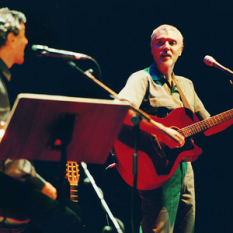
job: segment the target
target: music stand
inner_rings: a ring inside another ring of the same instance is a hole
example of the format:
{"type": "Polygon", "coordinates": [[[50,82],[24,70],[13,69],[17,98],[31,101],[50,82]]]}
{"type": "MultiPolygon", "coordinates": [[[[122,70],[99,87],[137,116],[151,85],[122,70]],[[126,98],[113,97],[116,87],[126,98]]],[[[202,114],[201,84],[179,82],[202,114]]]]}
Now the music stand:
{"type": "MultiPolygon", "coordinates": [[[[58,192],[58,197],[63,208],[65,207],[64,179],[66,162],[69,160],[80,162],[103,164],[106,160],[120,131],[125,117],[129,108],[129,104],[122,102],[116,102],[112,100],[106,100],[70,97],[33,94],[22,94],[18,95],[8,119],[4,127],[5,133],[0,144],[0,159],[16,159],[25,158],[31,160],[35,160],[60,161],[60,169],[59,173],[60,181],[60,186],[58,192]]],[[[122,232],[117,222],[113,218],[118,233],[122,232]]],[[[112,213],[107,209],[107,203],[105,207],[108,214],[112,213]]]]}
{"type": "Polygon", "coordinates": [[[56,137],[63,136],[60,134],[71,134],[67,142],[67,160],[71,160],[81,162],[100,164],[104,164],[113,146],[114,141],[117,137],[119,133],[125,117],[129,108],[129,104],[122,102],[116,102],[112,100],[106,100],[82,98],[58,96],[34,94],[19,94],[16,100],[9,117],[5,125],[5,134],[2,139],[0,145],[0,158],[5,159],[9,158],[14,159],[25,158],[29,160],[37,160],[60,161],[61,157],[59,150],[54,150],[53,146],[59,146],[59,141],[56,137]],[[58,133],[57,125],[62,131],[58,133]],[[73,129],[66,129],[69,127],[73,127],[73,129]],[[72,131],[67,133],[67,130],[72,131]]]}

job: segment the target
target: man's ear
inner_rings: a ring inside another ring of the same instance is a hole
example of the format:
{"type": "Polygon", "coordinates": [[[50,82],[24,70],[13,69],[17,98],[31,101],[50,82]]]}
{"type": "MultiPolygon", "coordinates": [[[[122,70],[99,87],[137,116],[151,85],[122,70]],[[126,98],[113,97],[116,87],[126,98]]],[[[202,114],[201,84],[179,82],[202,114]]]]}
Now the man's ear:
{"type": "Polygon", "coordinates": [[[13,32],[10,32],[7,36],[6,45],[12,47],[14,47],[15,41],[15,37],[16,37],[13,32]]]}
{"type": "Polygon", "coordinates": [[[180,49],[179,57],[180,55],[181,57],[183,50],[184,46],[182,45],[180,49]]]}
{"type": "Polygon", "coordinates": [[[152,43],[150,43],[151,51],[152,56],[153,54],[153,47],[152,43]]]}

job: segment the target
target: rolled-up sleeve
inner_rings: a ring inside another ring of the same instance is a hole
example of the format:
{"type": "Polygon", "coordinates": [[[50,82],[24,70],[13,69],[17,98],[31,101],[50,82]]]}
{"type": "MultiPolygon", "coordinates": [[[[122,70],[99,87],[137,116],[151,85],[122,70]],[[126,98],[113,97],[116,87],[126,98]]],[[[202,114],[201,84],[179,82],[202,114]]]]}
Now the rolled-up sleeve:
{"type": "Polygon", "coordinates": [[[37,188],[41,190],[42,190],[44,186],[46,181],[38,174],[37,173],[34,167],[31,163],[31,162],[25,159],[13,160],[12,160],[9,159],[4,162],[5,164],[1,167],[1,171],[10,176],[23,182],[27,182],[30,183],[37,188]]]}
{"type": "Polygon", "coordinates": [[[127,81],[126,85],[125,86],[118,95],[121,98],[127,100],[132,104],[137,107],[139,107],[141,104],[143,100],[148,87],[148,74],[144,71],[139,71],[137,72],[132,74],[127,81]]]}

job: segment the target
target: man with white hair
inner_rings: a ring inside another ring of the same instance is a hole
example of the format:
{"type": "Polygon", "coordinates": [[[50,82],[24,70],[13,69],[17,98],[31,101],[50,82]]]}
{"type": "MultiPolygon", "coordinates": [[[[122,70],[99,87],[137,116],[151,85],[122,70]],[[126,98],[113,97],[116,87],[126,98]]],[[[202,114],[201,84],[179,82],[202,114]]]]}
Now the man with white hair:
{"type": "MultiPolygon", "coordinates": [[[[173,109],[185,106],[184,102],[180,89],[182,90],[191,109],[200,119],[204,119],[210,116],[199,99],[194,89],[193,84],[189,79],[175,75],[173,71],[176,62],[183,50],[183,37],[178,29],[170,25],[161,25],[152,32],[151,39],[151,52],[153,56],[154,62],[151,66],[143,70],[133,73],[129,78],[125,86],[119,94],[119,97],[128,101],[132,104],[149,114],[159,117],[166,117],[173,109]]],[[[154,232],[167,233],[177,232],[181,233],[190,233],[194,231],[195,213],[195,203],[194,180],[192,167],[190,162],[181,162],[173,176],[163,186],[153,190],[138,190],[142,200],[142,213],[143,217],[141,223],[141,227],[144,233],[150,233],[154,232]]]]}

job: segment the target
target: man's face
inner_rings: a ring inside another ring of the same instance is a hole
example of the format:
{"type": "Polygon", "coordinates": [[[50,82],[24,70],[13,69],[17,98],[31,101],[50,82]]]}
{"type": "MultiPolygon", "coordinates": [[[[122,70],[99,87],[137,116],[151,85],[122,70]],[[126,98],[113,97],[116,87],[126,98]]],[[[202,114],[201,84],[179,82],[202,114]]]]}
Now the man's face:
{"type": "Polygon", "coordinates": [[[175,30],[173,30],[169,28],[163,29],[161,28],[153,35],[151,45],[151,52],[153,56],[155,62],[158,68],[163,68],[167,67],[167,68],[171,67],[173,68],[179,56],[181,55],[183,47],[181,39],[181,35],[175,30]]]}
{"type": "Polygon", "coordinates": [[[25,27],[24,23],[21,23],[21,28],[18,35],[16,36],[15,36],[13,45],[14,51],[14,63],[18,64],[22,64],[24,61],[24,52],[25,48],[28,43],[28,41],[26,37],[25,36],[25,27]]]}

